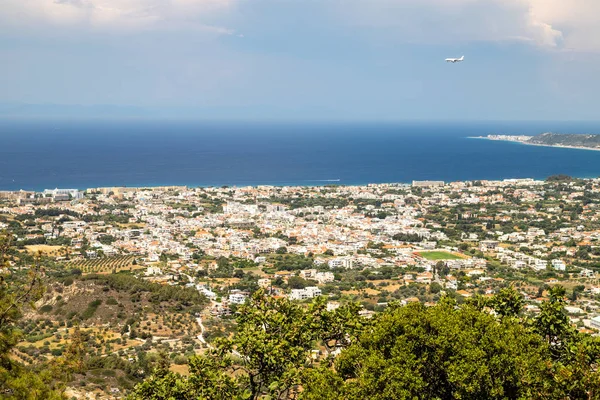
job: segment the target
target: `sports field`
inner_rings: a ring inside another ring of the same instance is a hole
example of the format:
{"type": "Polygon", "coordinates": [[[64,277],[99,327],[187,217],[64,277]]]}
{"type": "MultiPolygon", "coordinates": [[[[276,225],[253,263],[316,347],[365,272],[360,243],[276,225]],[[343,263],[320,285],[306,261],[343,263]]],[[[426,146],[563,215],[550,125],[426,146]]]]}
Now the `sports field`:
{"type": "Polygon", "coordinates": [[[417,253],[420,256],[428,260],[453,260],[465,258],[458,255],[449,252],[443,251],[426,251],[417,253]]]}

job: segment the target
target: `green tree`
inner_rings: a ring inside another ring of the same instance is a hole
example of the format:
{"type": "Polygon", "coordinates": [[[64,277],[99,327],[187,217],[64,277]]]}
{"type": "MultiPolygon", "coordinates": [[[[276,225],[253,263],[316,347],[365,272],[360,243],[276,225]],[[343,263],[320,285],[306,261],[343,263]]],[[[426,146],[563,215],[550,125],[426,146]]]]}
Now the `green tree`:
{"type": "Polygon", "coordinates": [[[296,276],[293,276],[289,278],[287,283],[290,288],[295,289],[302,289],[308,286],[310,286],[310,283],[306,280],[300,277],[296,276]]]}
{"type": "Polygon", "coordinates": [[[492,300],[491,305],[497,314],[503,317],[515,317],[519,315],[522,310],[523,306],[523,297],[515,290],[511,287],[512,288],[503,288],[496,294],[492,300]]]}
{"type": "Polygon", "coordinates": [[[539,314],[535,321],[535,328],[548,345],[553,362],[552,367],[554,394],[555,398],[590,398],[600,398],[600,376],[595,367],[600,359],[600,342],[598,338],[582,334],[576,331],[570,324],[564,308],[566,290],[561,286],[555,286],[549,290],[550,300],[541,305],[539,314]]]}
{"type": "Polygon", "coordinates": [[[560,359],[567,347],[569,340],[573,338],[575,331],[569,324],[568,317],[565,311],[565,299],[566,291],[563,286],[558,285],[549,289],[549,301],[540,305],[540,312],[535,321],[535,326],[537,331],[546,342],[550,348],[554,359],[560,359]]]}
{"type": "Polygon", "coordinates": [[[444,295],[436,306],[428,307],[418,302],[404,307],[394,302],[383,312],[369,319],[359,317],[360,305],[352,304],[327,312],[324,298],[320,298],[308,305],[267,297],[260,290],[236,313],[237,333],[231,337],[216,340],[216,347],[202,356],[190,357],[190,376],[184,377],[163,368],[137,386],[129,399],[305,399],[357,400],[418,399],[595,399],[600,396],[600,377],[596,367],[600,359],[600,342],[596,338],[575,332],[569,325],[564,312],[564,288],[557,287],[550,289],[550,301],[542,304],[540,315],[532,321],[521,315],[522,297],[511,288],[502,289],[490,302],[479,296],[459,306],[453,298],[444,295]],[[325,356],[313,363],[309,354],[315,348],[325,348],[325,356]]]}
{"type": "MultiPolygon", "coordinates": [[[[50,369],[37,370],[18,364],[9,357],[12,348],[16,345],[20,338],[20,332],[17,326],[23,315],[23,308],[30,306],[42,296],[44,288],[42,282],[38,257],[36,263],[29,267],[29,272],[26,277],[12,276],[8,279],[0,275],[0,395],[7,399],[63,399],[62,390],[58,385],[50,369]]],[[[11,256],[12,242],[12,234],[3,231],[0,235],[0,269],[8,267],[11,256]]]]}
{"type": "Polygon", "coordinates": [[[430,293],[435,294],[439,293],[442,289],[442,287],[439,283],[435,282],[434,282],[432,283],[431,284],[429,288],[430,292],[430,293]]]}
{"type": "Polygon", "coordinates": [[[362,328],[358,315],[359,305],[354,305],[327,312],[323,298],[306,307],[288,300],[268,297],[261,291],[257,291],[246,304],[239,307],[237,315],[237,334],[230,338],[217,338],[216,347],[203,356],[191,357],[190,362],[190,376],[186,378],[173,373],[168,373],[162,376],[154,375],[137,387],[129,399],[168,399],[172,398],[193,399],[201,398],[212,399],[257,399],[267,395],[274,399],[296,398],[301,390],[303,378],[311,375],[306,370],[313,367],[306,359],[318,340],[326,342],[331,347],[343,347],[356,335],[352,334],[362,328]]]}
{"type": "Polygon", "coordinates": [[[280,247],[276,250],[276,254],[286,254],[287,252],[287,248],[285,247],[280,247]]]}
{"type": "Polygon", "coordinates": [[[369,331],[363,333],[358,340],[339,356],[335,363],[335,369],[344,382],[344,396],[337,398],[354,399],[456,399],[500,399],[535,398],[544,388],[545,377],[548,373],[546,363],[546,347],[540,337],[513,319],[498,319],[467,304],[457,309],[451,302],[444,302],[434,307],[427,307],[419,303],[403,307],[392,307],[382,314],[369,331]]]}

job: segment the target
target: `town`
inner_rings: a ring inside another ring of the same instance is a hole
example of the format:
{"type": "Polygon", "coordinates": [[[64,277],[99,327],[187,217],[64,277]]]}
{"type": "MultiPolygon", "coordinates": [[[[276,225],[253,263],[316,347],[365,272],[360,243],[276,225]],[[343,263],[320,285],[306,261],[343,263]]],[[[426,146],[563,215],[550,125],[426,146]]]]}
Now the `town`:
{"type": "MultiPolygon", "coordinates": [[[[329,311],[353,301],[361,305],[360,315],[367,319],[394,303],[404,305],[414,301],[433,306],[444,294],[453,297],[459,304],[475,296],[491,297],[505,287],[513,287],[524,297],[525,312],[535,316],[553,284],[567,288],[569,322],[580,331],[596,335],[600,327],[600,179],[575,179],[561,175],[542,181],[527,179],[461,182],[415,181],[410,184],[374,184],[363,186],[274,187],[163,187],[141,188],[119,187],[0,192],[0,229],[9,232],[19,253],[0,274],[17,274],[41,259],[50,288],[29,314],[23,341],[14,350],[14,356],[25,363],[60,355],[76,324],[96,346],[97,356],[111,355],[126,362],[140,362],[140,350],[162,349],[170,355],[174,371],[185,372],[186,357],[206,350],[217,337],[225,337],[235,330],[232,315],[256,290],[302,303],[324,295],[329,311]],[[167,308],[152,299],[154,295],[174,302],[167,308]]],[[[133,385],[127,377],[116,376],[113,381],[91,379],[84,383],[114,396],[133,385]]]]}

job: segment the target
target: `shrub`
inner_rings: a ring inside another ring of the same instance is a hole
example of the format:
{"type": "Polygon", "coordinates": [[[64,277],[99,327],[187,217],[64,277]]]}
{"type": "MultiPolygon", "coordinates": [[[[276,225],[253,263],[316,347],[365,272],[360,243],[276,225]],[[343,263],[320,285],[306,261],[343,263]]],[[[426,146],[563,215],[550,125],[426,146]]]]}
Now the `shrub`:
{"type": "Polygon", "coordinates": [[[43,306],[39,309],[40,312],[45,313],[51,312],[53,308],[53,306],[48,304],[43,306]]]}
{"type": "Polygon", "coordinates": [[[109,297],[106,302],[106,304],[111,305],[117,305],[118,303],[118,301],[113,297],[109,297]]]}
{"type": "Polygon", "coordinates": [[[182,355],[177,355],[174,359],[174,363],[177,365],[184,365],[188,363],[188,360],[186,356],[182,355]]]}

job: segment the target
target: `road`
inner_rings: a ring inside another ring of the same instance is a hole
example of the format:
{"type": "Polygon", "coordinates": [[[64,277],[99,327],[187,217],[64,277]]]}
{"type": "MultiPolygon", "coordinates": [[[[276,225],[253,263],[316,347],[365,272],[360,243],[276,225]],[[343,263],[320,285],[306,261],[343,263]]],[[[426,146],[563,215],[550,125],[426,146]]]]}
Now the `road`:
{"type": "MultiPolygon", "coordinates": [[[[214,346],[213,346],[205,340],[204,335],[203,337],[205,329],[201,317],[197,317],[196,320],[200,328],[201,332],[197,337],[200,342],[207,346],[208,349],[214,349],[214,346]]],[[[231,353],[235,356],[240,358],[244,358],[240,353],[235,350],[232,350],[231,353]]]]}
{"type": "Polygon", "coordinates": [[[206,342],[203,335],[205,329],[203,325],[202,319],[201,317],[197,317],[196,320],[200,328],[201,332],[197,337],[200,342],[205,345],[210,349],[213,349],[213,346],[206,342]]]}

